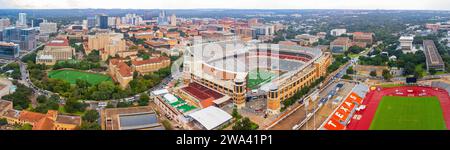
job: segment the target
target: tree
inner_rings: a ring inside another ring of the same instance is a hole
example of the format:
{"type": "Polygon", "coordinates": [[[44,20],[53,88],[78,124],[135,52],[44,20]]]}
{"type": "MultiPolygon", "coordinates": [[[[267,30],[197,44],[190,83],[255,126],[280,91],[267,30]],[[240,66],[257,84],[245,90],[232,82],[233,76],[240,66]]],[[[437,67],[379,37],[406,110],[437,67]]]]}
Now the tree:
{"type": "Polygon", "coordinates": [[[354,74],[354,71],[352,66],[351,66],[347,69],[346,73],[349,74],[354,74]]]}
{"type": "Polygon", "coordinates": [[[430,68],[432,69],[429,69],[429,72],[431,75],[435,75],[437,72],[434,68],[430,68]]]}
{"type": "Polygon", "coordinates": [[[30,124],[27,123],[23,125],[18,127],[17,130],[32,130],[32,127],[34,127],[30,124]]]}
{"type": "Polygon", "coordinates": [[[147,106],[149,102],[149,97],[146,93],[142,93],[141,95],[140,93],[140,97],[138,102],[139,104],[139,106],[147,106]]]}
{"type": "Polygon", "coordinates": [[[342,79],[352,80],[353,78],[347,74],[343,75],[342,79]]]}
{"type": "Polygon", "coordinates": [[[392,77],[392,76],[389,70],[385,69],[384,69],[382,73],[383,78],[386,80],[390,80],[392,77]]]}
{"type": "Polygon", "coordinates": [[[80,125],[80,130],[101,130],[101,129],[100,125],[96,122],[82,122],[81,127],[80,125]]]}
{"type": "Polygon", "coordinates": [[[5,125],[8,123],[6,118],[0,118],[0,126],[5,125]]]}
{"type": "Polygon", "coordinates": [[[364,48],[362,48],[358,46],[354,45],[354,46],[349,47],[348,51],[354,54],[358,54],[363,51],[364,51],[364,48]]]}
{"type": "Polygon", "coordinates": [[[45,103],[47,101],[47,97],[44,95],[39,95],[36,99],[38,103],[45,103]]]}
{"type": "Polygon", "coordinates": [[[374,70],[370,72],[370,76],[372,77],[376,77],[377,75],[376,71],[374,70]]]}
{"type": "Polygon", "coordinates": [[[95,110],[87,110],[83,116],[82,117],[83,121],[90,122],[95,122],[97,121],[99,117],[99,113],[95,110]]]}
{"type": "Polygon", "coordinates": [[[260,127],[258,125],[254,123],[247,117],[246,117],[242,119],[237,121],[232,128],[234,130],[256,130],[260,127]]]}
{"type": "Polygon", "coordinates": [[[234,107],[233,110],[232,114],[233,118],[235,118],[237,120],[241,119],[242,116],[240,115],[236,107],[234,107]]]}
{"type": "Polygon", "coordinates": [[[64,107],[67,113],[84,112],[86,105],[82,103],[77,100],[73,99],[68,99],[65,104],[64,107]]]}

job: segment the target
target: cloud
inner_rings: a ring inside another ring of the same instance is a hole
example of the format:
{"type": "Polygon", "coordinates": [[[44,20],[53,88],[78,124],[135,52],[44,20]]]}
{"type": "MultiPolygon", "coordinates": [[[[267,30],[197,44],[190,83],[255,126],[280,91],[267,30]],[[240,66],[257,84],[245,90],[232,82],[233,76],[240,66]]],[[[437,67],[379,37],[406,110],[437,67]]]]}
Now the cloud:
{"type": "Polygon", "coordinates": [[[383,0],[0,0],[1,8],[34,9],[71,8],[124,8],[147,9],[166,9],[201,8],[228,8],[273,9],[422,9],[445,10],[450,10],[450,0],[383,0]]]}

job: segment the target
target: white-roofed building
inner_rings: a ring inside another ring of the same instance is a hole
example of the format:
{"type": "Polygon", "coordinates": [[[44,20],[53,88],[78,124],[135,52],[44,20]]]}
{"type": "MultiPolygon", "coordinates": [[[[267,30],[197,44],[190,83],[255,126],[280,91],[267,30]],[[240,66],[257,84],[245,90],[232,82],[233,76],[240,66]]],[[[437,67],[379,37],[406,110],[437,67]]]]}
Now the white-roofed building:
{"type": "Polygon", "coordinates": [[[209,130],[214,130],[230,121],[232,118],[232,116],[226,112],[214,106],[209,106],[211,107],[208,107],[190,114],[188,115],[193,118],[196,125],[197,127],[209,130]]]}
{"type": "Polygon", "coordinates": [[[162,90],[158,90],[152,91],[151,95],[152,93],[152,96],[157,96],[169,93],[170,92],[166,89],[160,89],[162,90]]]}
{"type": "Polygon", "coordinates": [[[178,101],[178,100],[174,95],[170,94],[165,94],[163,97],[170,103],[174,103],[178,101]]]}

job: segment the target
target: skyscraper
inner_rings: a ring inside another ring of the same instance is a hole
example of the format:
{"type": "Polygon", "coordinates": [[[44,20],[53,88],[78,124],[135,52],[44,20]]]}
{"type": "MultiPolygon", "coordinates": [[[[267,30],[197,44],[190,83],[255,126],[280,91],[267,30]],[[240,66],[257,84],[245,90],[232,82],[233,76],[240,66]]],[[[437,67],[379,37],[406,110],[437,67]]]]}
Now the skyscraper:
{"type": "Polygon", "coordinates": [[[19,55],[19,45],[17,44],[12,43],[0,42],[0,58],[6,59],[10,59],[17,58],[19,55]]]}
{"type": "Polygon", "coordinates": [[[33,28],[24,28],[12,27],[8,27],[10,28],[5,28],[3,32],[3,41],[7,42],[11,42],[19,45],[20,49],[25,50],[31,50],[37,47],[36,38],[36,30],[33,28]]]}
{"type": "Polygon", "coordinates": [[[56,33],[57,31],[57,25],[56,23],[46,22],[42,22],[44,23],[40,23],[40,33],[43,34],[47,34],[56,33]]]}
{"type": "Polygon", "coordinates": [[[42,18],[35,18],[37,19],[33,19],[32,22],[32,27],[39,27],[41,22],[42,24],[45,20],[42,18]]]}
{"type": "Polygon", "coordinates": [[[175,14],[171,14],[173,15],[170,17],[170,25],[172,26],[176,26],[177,22],[176,19],[177,19],[175,14]]]}
{"type": "Polygon", "coordinates": [[[169,24],[168,21],[168,17],[167,19],[166,14],[164,10],[162,10],[159,15],[158,20],[158,25],[168,25],[169,24]]]}
{"type": "Polygon", "coordinates": [[[10,26],[10,20],[7,18],[3,18],[1,19],[0,20],[0,31],[9,26],[10,26]]]}
{"type": "Polygon", "coordinates": [[[90,29],[95,27],[96,25],[96,18],[94,17],[88,17],[87,20],[87,28],[90,29]]]}
{"type": "Polygon", "coordinates": [[[27,17],[26,19],[27,14],[25,13],[19,13],[18,19],[16,25],[19,26],[27,26],[27,17]]]}
{"type": "Polygon", "coordinates": [[[100,18],[100,26],[99,24],[100,29],[108,29],[108,16],[106,15],[101,15],[100,18]]]}

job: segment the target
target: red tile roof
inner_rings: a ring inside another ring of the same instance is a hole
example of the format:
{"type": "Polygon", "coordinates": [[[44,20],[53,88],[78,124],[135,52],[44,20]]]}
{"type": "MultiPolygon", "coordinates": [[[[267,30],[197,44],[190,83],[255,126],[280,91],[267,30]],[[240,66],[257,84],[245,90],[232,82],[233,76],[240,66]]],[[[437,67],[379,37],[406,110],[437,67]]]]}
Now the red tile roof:
{"type": "Polygon", "coordinates": [[[22,111],[20,114],[18,119],[23,121],[32,122],[37,122],[42,119],[46,117],[46,115],[44,114],[38,113],[27,111],[22,111]]]}
{"type": "Polygon", "coordinates": [[[117,66],[119,70],[118,69],[119,73],[123,76],[121,77],[128,77],[132,76],[132,70],[128,65],[123,62],[119,62],[117,65],[117,66]]]}
{"type": "Polygon", "coordinates": [[[53,40],[47,43],[47,46],[69,46],[69,42],[68,40],[64,38],[60,38],[60,39],[53,40]]]}
{"type": "Polygon", "coordinates": [[[132,61],[132,65],[137,66],[147,64],[157,63],[161,62],[165,60],[171,60],[167,57],[163,57],[165,56],[161,57],[153,58],[149,59],[140,61],[132,61]]]}

